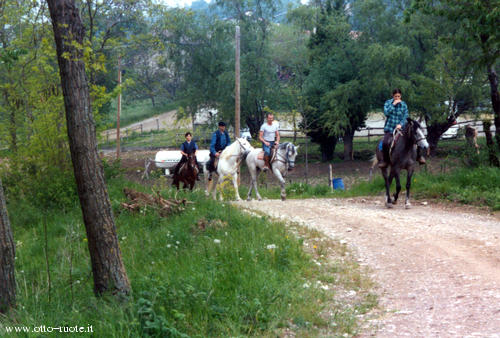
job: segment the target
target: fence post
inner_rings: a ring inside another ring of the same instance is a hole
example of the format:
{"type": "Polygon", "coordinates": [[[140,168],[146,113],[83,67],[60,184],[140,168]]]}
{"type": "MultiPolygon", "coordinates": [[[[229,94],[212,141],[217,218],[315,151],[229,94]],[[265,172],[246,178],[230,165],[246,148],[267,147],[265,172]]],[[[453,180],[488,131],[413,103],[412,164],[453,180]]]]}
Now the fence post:
{"type": "Polygon", "coordinates": [[[157,131],[159,131],[159,120],[160,119],[156,118],[157,127],[157,131]]]}
{"type": "Polygon", "coordinates": [[[106,131],[106,143],[109,143],[109,131],[106,131]]]}
{"type": "Polygon", "coordinates": [[[368,136],[368,142],[370,142],[370,129],[372,128],[368,127],[367,126],[368,136]]]}
{"type": "Polygon", "coordinates": [[[332,164],[329,164],[329,185],[331,188],[332,193],[334,189],[333,186],[333,177],[332,168],[332,164]]]}
{"type": "Polygon", "coordinates": [[[140,127],[140,132],[142,135],[143,131],[143,125],[141,122],[140,127]]]}

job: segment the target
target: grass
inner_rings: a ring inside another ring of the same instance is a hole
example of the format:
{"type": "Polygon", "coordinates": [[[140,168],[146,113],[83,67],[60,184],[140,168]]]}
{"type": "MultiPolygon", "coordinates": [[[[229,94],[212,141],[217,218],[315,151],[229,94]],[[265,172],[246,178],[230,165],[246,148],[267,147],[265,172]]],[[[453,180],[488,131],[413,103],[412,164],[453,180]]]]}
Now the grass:
{"type": "MultiPolygon", "coordinates": [[[[194,202],[183,213],[165,218],[159,217],[154,210],[145,209],[136,215],[121,209],[120,204],[124,199],[122,192],[124,185],[145,191],[144,187],[119,179],[111,179],[108,186],[117,226],[117,230],[124,261],[133,291],[129,300],[120,302],[110,297],[96,298],[92,292],[93,284],[85,233],[78,204],[64,213],[59,210],[41,210],[26,202],[10,199],[9,210],[16,243],[16,273],[18,308],[7,317],[0,317],[0,332],[2,325],[91,326],[96,336],[111,337],[162,336],[275,336],[286,330],[291,330],[300,336],[316,336],[325,331],[330,335],[356,334],[358,328],[356,315],[367,311],[376,305],[376,298],[367,291],[368,285],[356,263],[346,257],[346,249],[332,241],[320,251],[307,251],[305,243],[320,235],[309,233],[298,226],[289,228],[262,215],[249,215],[225,203],[220,203],[207,199],[200,193],[180,193],[179,198],[185,197],[194,202]],[[335,290],[343,288],[361,290],[361,296],[353,305],[334,302],[335,290]],[[329,250],[339,255],[338,259],[331,265],[316,266],[312,261],[329,250]],[[305,283],[315,286],[318,282],[331,285],[328,291],[317,287],[304,287],[305,283]],[[198,228],[199,221],[211,225],[204,232],[198,228]],[[334,317],[324,317],[325,310],[334,312],[334,317]],[[44,225],[49,239],[45,245],[44,225]],[[46,256],[49,262],[50,280],[47,271],[46,256]]],[[[167,197],[175,194],[163,182],[154,188],[167,197]]]]}
{"type": "MultiPolygon", "coordinates": [[[[465,204],[469,204],[481,207],[486,206],[492,210],[500,210],[500,168],[481,166],[476,168],[460,167],[445,173],[432,174],[424,171],[414,174],[412,178],[411,197],[418,199],[436,199],[465,204]]],[[[314,186],[301,183],[293,183],[286,186],[287,198],[312,198],[372,196],[385,194],[385,184],[380,174],[376,173],[373,181],[359,181],[345,191],[339,190],[332,191],[328,185],[318,185],[314,186]]],[[[277,199],[281,196],[278,186],[267,189],[260,187],[259,191],[262,197],[277,199]]],[[[406,183],[406,172],[401,176],[402,194],[404,194],[406,183]]],[[[248,191],[247,187],[240,187],[240,195],[245,196],[248,191]]],[[[391,193],[395,193],[395,182],[393,181],[391,193]]]]}
{"type": "MultiPolygon", "coordinates": [[[[179,106],[177,102],[156,102],[154,108],[150,99],[144,99],[131,102],[123,102],[120,117],[120,127],[125,127],[131,124],[135,123],[162,113],[177,109],[179,106]]],[[[111,111],[115,112],[114,114],[111,114],[107,124],[109,128],[116,128],[116,110],[117,110],[116,101],[113,101],[111,111]]]]}

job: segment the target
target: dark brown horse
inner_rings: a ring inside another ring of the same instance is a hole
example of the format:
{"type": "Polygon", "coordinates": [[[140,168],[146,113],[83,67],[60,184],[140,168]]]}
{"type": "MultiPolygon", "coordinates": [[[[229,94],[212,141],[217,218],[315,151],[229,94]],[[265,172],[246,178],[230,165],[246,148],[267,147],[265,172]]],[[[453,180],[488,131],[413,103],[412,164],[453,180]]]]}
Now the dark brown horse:
{"type": "Polygon", "coordinates": [[[194,153],[188,155],[186,162],[182,164],[177,173],[174,173],[172,185],[176,186],[179,191],[179,186],[181,181],[183,184],[183,189],[186,189],[188,185],[190,190],[192,190],[196,182],[199,171],[196,160],[196,156],[195,157],[194,153]]]}
{"type": "MultiPolygon", "coordinates": [[[[402,133],[392,149],[390,159],[390,174],[388,174],[388,167],[381,169],[385,182],[386,192],[386,207],[391,208],[396,203],[401,190],[400,177],[400,171],[404,168],[407,172],[406,193],[405,208],[411,208],[409,200],[410,196],[411,178],[414,172],[414,167],[416,163],[417,153],[417,146],[425,149],[429,147],[420,124],[416,121],[408,118],[407,122],[403,129],[402,133]],[[390,186],[394,177],[396,180],[396,192],[394,195],[394,200],[391,199],[390,192],[390,186]]],[[[383,158],[383,153],[379,144],[376,149],[376,156],[379,163],[383,158]]]]}

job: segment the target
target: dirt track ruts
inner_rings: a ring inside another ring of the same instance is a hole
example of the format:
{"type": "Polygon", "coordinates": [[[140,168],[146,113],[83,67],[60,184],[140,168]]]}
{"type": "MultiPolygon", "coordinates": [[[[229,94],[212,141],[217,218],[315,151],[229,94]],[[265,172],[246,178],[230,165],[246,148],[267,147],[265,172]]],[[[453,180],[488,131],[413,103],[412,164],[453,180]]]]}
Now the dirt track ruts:
{"type": "Polygon", "coordinates": [[[360,264],[368,267],[372,277],[379,286],[380,305],[384,310],[382,315],[365,323],[365,330],[362,336],[374,335],[381,337],[405,336],[418,337],[500,337],[500,220],[483,212],[467,211],[458,207],[451,208],[435,205],[424,205],[416,201],[412,209],[406,211],[401,204],[390,210],[383,207],[381,198],[358,198],[354,199],[315,199],[279,201],[275,200],[239,202],[239,206],[260,211],[273,216],[302,222],[332,238],[346,241],[357,257],[360,264]]]}

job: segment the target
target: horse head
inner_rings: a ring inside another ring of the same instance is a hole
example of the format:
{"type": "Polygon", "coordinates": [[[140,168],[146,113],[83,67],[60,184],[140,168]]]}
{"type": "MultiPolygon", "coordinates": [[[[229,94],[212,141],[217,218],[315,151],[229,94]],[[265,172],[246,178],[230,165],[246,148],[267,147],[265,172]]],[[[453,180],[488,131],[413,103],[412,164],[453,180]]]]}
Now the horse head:
{"type": "Polygon", "coordinates": [[[429,145],[427,141],[422,127],[419,122],[410,118],[407,118],[406,132],[411,141],[419,147],[426,149],[430,146],[429,145]]]}
{"type": "Polygon", "coordinates": [[[288,142],[281,144],[279,148],[285,151],[285,158],[286,162],[288,165],[288,171],[293,170],[295,163],[295,159],[298,153],[298,147],[293,144],[289,142],[288,142]]]}
{"type": "Polygon", "coordinates": [[[237,141],[240,147],[240,153],[243,158],[247,158],[246,157],[250,151],[254,149],[253,147],[246,138],[237,138],[237,141]]]}

